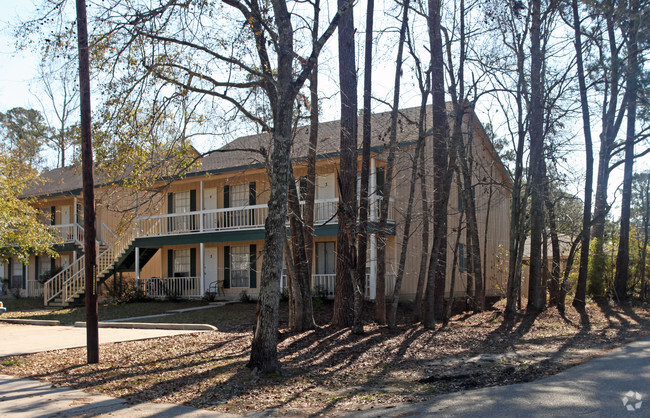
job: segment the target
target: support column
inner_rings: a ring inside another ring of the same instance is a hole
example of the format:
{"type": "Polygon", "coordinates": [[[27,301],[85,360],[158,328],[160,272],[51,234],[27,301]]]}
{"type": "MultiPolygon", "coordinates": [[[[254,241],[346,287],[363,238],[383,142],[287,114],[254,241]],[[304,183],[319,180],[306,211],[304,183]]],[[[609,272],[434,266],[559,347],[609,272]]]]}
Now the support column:
{"type": "MultiPolygon", "coordinates": [[[[77,217],[78,219],[77,212],[77,199],[78,198],[74,197],[73,202],[73,213],[72,224],[77,224],[77,217]]],[[[74,231],[76,237],[76,230],[75,232],[74,231]]]]}
{"type": "Polygon", "coordinates": [[[24,296],[29,296],[29,275],[30,273],[29,268],[29,264],[25,265],[25,289],[26,295],[24,296]]]}
{"type": "Polygon", "coordinates": [[[369,191],[370,202],[369,203],[369,221],[376,221],[376,201],[377,197],[376,184],[376,163],[375,158],[371,158],[370,163],[369,191]]]}
{"type": "Polygon", "coordinates": [[[370,266],[369,289],[369,300],[375,300],[376,296],[376,288],[377,264],[376,259],[377,255],[377,251],[376,234],[372,233],[370,236],[370,266]]]}
{"type": "Polygon", "coordinates": [[[140,251],[139,247],[135,247],[135,272],[136,288],[138,287],[138,283],[140,279],[140,251]]]}
{"type": "MultiPolygon", "coordinates": [[[[204,192],[203,181],[201,181],[200,184],[200,204],[199,208],[200,214],[200,231],[203,232],[204,228],[204,218],[203,214],[204,206],[204,192]]],[[[203,262],[201,262],[201,266],[203,266],[203,262]]]]}
{"type": "MultiPolygon", "coordinates": [[[[204,295],[206,291],[205,286],[205,245],[204,243],[200,243],[200,288],[201,296],[203,296],[204,295]]],[[[202,182],[201,185],[201,196],[203,195],[202,190],[202,182]]]]}

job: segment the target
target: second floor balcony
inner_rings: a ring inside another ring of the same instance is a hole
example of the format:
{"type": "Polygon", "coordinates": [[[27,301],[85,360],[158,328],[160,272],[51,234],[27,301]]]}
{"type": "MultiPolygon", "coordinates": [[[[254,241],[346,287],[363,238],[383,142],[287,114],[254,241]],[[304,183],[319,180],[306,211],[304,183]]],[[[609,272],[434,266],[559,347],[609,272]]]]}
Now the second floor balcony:
{"type": "MultiPolygon", "coordinates": [[[[136,226],[135,237],[142,238],[195,233],[263,229],[268,212],[268,208],[266,204],[239,207],[167,214],[136,218],[136,226]]],[[[328,199],[326,200],[316,200],[314,210],[314,222],[316,226],[326,224],[337,224],[338,199],[328,199]]],[[[370,217],[371,221],[379,219],[380,206],[380,198],[375,198],[371,205],[371,212],[370,217]]],[[[394,205],[392,199],[389,205],[388,220],[394,223],[394,205]]],[[[301,203],[301,210],[304,210],[304,203],[301,203]]]]}

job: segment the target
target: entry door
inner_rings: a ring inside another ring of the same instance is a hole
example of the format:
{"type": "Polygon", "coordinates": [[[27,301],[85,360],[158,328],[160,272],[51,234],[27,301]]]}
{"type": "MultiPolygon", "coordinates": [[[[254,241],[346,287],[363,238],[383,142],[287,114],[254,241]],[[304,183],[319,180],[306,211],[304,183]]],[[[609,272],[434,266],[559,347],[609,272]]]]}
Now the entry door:
{"type": "Polygon", "coordinates": [[[63,269],[66,269],[70,264],[70,256],[68,255],[60,255],[60,260],[61,264],[60,264],[63,269]]]}
{"type": "Polygon", "coordinates": [[[70,213],[71,207],[68,205],[61,207],[61,224],[63,225],[70,224],[71,222],[71,211],[70,213]]]}
{"type": "Polygon", "coordinates": [[[204,188],[203,206],[204,204],[203,210],[212,210],[217,209],[217,188],[204,188]]]}
{"type": "MultiPolygon", "coordinates": [[[[203,210],[213,210],[217,209],[217,188],[206,188],[203,192],[203,210]]],[[[217,213],[211,212],[213,213],[204,214],[204,229],[216,229],[218,224],[217,219],[217,213]]]]}
{"type": "Polygon", "coordinates": [[[218,247],[205,247],[204,254],[204,288],[207,292],[211,283],[218,280],[218,247]]]}

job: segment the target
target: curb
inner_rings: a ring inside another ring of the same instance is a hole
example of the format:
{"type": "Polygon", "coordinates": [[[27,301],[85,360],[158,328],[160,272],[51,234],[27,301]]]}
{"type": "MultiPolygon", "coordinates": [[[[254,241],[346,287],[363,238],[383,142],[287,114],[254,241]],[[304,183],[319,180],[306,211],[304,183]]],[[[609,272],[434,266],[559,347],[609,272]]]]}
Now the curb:
{"type": "MultiPolygon", "coordinates": [[[[217,328],[208,324],[190,324],[168,323],[150,323],[128,322],[98,322],[98,328],[116,328],[139,329],[155,329],[178,330],[203,331],[216,331],[217,328]]],[[[74,323],[74,327],[85,327],[87,322],[79,321],[74,323]]]]}
{"type": "Polygon", "coordinates": [[[59,326],[61,321],[55,320],[44,320],[22,319],[0,319],[0,322],[10,323],[17,324],[34,325],[49,326],[59,326]]]}

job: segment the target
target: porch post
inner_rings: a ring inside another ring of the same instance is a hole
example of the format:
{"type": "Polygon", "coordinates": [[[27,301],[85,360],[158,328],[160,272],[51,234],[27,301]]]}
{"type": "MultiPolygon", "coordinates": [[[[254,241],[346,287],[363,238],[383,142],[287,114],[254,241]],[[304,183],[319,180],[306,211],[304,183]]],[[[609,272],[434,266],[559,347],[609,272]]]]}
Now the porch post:
{"type": "Polygon", "coordinates": [[[377,264],[376,259],[377,255],[376,240],[376,234],[372,233],[370,236],[370,267],[369,290],[369,299],[374,300],[376,297],[376,280],[377,264]]]}
{"type": "MultiPolygon", "coordinates": [[[[376,169],[375,158],[371,158],[370,163],[370,168],[369,189],[370,195],[369,210],[370,208],[369,219],[371,221],[375,221],[376,215],[376,200],[377,196],[376,191],[376,169]]],[[[372,298],[374,299],[374,295],[372,298]]]]}
{"type": "Polygon", "coordinates": [[[140,279],[140,256],[139,258],[140,252],[139,247],[135,247],[135,272],[136,288],[138,287],[138,283],[140,279]]]}
{"type": "MultiPolygon", "coordinates": [[[[202,242],[200,245],[200,296],[204,295],[206,290],[204,281],[205,275],[205,244],[202,242]]],[[[201,191],[201,197],[203,194],[201,189],[201,191]]],[[[201,185],[202,187],[202,182],[201,185]]]]}
{"type": "Polygon", "coordinates": [[[25,290],[26,294],[25,296],[29,297],[29,273],[30,275],[29,268],[29,264],[25,265],[25,290]]]}
{"type": "MultiPolygon", "coordinates": [[[[77,199],[75,196],[73,202],[73,213],[72,224],[77,224],[77,199]]],[[[76,229],[74,232],[74,233],[76,237],[76,229]]]]}
{"type": "MultiPolygon", "coordinates": [[[[200,204],[199,208],[200,214],[200,231],[203,232],[204,228],[204,218],[203,214],[204,206],[204,193],[203,180],[201,180],[200,183],[200,204]]],[[[203,266],[203,258],[201,258],[201,266],[203,266]]]]}

